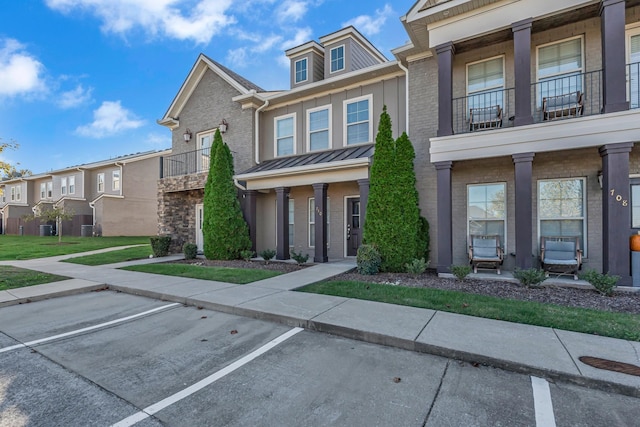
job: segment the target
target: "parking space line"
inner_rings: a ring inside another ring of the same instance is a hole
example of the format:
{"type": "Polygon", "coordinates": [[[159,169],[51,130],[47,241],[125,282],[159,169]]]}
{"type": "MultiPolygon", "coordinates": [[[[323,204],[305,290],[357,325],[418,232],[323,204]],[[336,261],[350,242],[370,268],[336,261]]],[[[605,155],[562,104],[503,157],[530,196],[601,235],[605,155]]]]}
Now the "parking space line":
{"type": "Polygon", "coordinates": [[[110,427],[126,427],[131,426],[143,420],[173,404],[193,394],[236,370],[305,329],[296,327],[278,337],[261,347],[202,380],[164,399],[145,408],[141,411],[114,424],[110,427]]]}
{"type": "Polygon", "coordinates": [[[546,380],[538,377],[531,376],[531,380],[532,384],[534,401],[535,417],[537,427],[554,427],[556,426],[549,385],[546,380]]]}
{"type": "Polygon", "coordinates": [[[6,352],[36,345],[71,336],[121,323],[141,317],[181,305],[180,303],[173,303],[159,307],[140,313],[106,322],[92,326],[75,330],[60,334],[11,346],[0,349],[0,353],[6,352]]]}

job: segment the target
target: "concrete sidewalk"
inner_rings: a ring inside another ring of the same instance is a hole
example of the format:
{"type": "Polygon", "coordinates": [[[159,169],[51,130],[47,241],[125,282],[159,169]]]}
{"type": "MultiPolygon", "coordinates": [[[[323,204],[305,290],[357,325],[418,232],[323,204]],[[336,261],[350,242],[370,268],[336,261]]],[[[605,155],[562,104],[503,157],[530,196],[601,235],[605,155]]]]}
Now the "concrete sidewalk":
{"type": "MultiPolygon", "coordinates": [[[[316,265],[291,273],[245,285],[241,285],[120,270],[114,268],[123,264],[94,267],[59,262],[51,259],[10,262],[14,266],[68,276],[76,279],[16,290],[0,292],[0,306],[104,288],[241,315],[338,335],[350,338],[489,365],[509,370],[594,387],[640,398],[640,376],[594,368],[581,362],[578,357],[589,356],[640,366],[640,343],[566,331],[403,306],[292,291],[302,286],[323,280],[354,268],[354,262],[344,261],[316,265]]],[[[169,258],[143,260],[125,264],[159,262],[182,257],[174,256],[169,258]]]]}

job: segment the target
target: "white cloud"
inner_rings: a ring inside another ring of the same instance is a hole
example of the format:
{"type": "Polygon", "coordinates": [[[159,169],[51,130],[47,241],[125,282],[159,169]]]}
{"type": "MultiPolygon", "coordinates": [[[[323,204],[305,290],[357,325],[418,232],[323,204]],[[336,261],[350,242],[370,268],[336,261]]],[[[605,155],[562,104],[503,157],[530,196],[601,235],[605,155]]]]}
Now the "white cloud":
{"type": "Polygon", "coordinates": [[[65,92],[62,92],[56,102],[59,107],[63,109],[69,109],[77,107],[91,101],[91,95],[93,90],[94,89],[90,87],[86,89],[80,84],[78,84],[75,89],[70,90],[65,92]]]}
{"type": "Polygon", "coordinates": [[[361,15],[342,24],[343,27],[352,25],[367,36],[378,34],[381,30],[387,19],[395,13],[389,4],[386,4],[382,10],[378,9],[375,12],[375,17],[368,15],[361,15]]]}
{"type": "Polygon", "coordinates": [[[122,107],[120,101],[104,101],[100,107],[93,112],[94,119],[92,123],[83,126],[79,126],[76,130],[77,134],[88,137],[99,138],[110,136],[125,130],[138,128],[144,125],[144,121],[139,119],[130,111],[122,107]]]}
{"type": "Polygon", "coordinates": [[[197,43],[206,44],[227,26],[236,22],[234,17],[226,13],[232,5],[234,0],[198,0],[194,7],[193,1],[173,0],[46,0],[47,5],[52,9],[65,13],[70,13],[78,9],[85,10],[103,20],[102,30],[109,33],[124,35],[134,30],[139,29],[151,36],[164,36],[181,40],[191,40],[197,43]]]}
{"type": "Polygon", "coordinates": [[[43,79],[44,66],[32,55],[25,51],[25,47],[15,39],[6,38],[8,39],[0,39],[0,83],[0,97],[5,96],[10,97],[19,95],[30,94],[45,91],[46,89],[43,79]]]}
{"type": "Polygon", "coordinates": [[[302,19],[306,13],[308,9],[308,4],[306,1],[292,0],[286,0],[276,9],[276,17],[279,22],[296,22],[302,19]]]}
{"type": "Polygon", "coordinates": [[[247,49],[243,47],[235,49],[228,50],[226,61],[228,65],[232,68],[236,67],[237,68],[244,68],[247,64],[247,49]]]}
{"type": "Polygon", "coordinates": [[[282,43],[281,48],[282,50],[286,50],[293,47],[298,46],[311,40],[312,30],[309,26],[304,28],[300,28],[296,29],[296,32],[293,38],[287,40],[282,43]]]}
{"type": "Polygon", "coordinates": [[[144,141],[146,145],[151,146],[155,148],[170,148],[172,143],[171,138],[171,134],[148,133],[144,141]]]}

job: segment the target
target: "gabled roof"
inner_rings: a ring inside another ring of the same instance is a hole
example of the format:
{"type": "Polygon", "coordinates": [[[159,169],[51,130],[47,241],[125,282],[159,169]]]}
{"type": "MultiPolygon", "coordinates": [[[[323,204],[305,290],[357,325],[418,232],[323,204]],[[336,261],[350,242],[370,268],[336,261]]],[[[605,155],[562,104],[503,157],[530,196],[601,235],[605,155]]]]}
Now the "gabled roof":
{"type": "Polygon", "coordinates": [[[349,26],[319,38],[320,43],[324,46],[347,38],[351,38],[357,40],[372,56],[374,58],[381,63],[387,62],[388,60],[385,55],[381,52],[365,37],[353,26],[349,26]]]}
{"type": "Polygon", "coordinates": [[[178,126],[178,119],[183,108],[207,70],[211,70],[219,76],[242,95],[252,92],[265,92],[262,88],[201,53],[198,57],[183,84],[162,119],[158,120],[159,124],[166,126],[170,128],[174,128],[178,126]]]}

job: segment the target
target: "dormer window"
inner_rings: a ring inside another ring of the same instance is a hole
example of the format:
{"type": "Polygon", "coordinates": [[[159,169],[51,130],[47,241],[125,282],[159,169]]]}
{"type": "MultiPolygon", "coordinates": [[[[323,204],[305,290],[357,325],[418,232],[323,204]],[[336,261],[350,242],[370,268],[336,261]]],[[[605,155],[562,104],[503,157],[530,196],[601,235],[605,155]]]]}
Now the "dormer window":
{"type": "Polygon", "coordinates": [[[330,72],[335,72],[343,70],[345,68],[344,59],[344,45],[331,49],[330,54],[331,61],[330,68],[330,72]]]}
{"type": "Polygon", "coordinates": [[[307,58],[306,58],[296,61],[295,62],[295,84],[307,81],[308,62],[307,58]]]}

